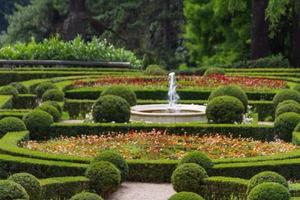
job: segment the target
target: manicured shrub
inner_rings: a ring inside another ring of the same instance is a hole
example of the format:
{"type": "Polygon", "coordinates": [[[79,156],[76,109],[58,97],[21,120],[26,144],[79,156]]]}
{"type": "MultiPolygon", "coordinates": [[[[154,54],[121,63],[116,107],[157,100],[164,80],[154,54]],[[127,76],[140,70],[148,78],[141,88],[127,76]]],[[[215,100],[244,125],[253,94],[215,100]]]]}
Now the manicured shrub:
{"type": "Polygon", "coordinates": [[[65,94],[61,91],[57,89],[50,89],[46,91],[42,96],[42,100],[45,101],[60,101],[58,102],[64,101],[64,98],[65,94]]]}
{"type": "Polygon", "coordinates": [[[204,179],[208,177],[208,176],[204,168],[203,168],[197,164],[193,163],[187,163],[179,166],[177,168],[173,173],[171,179],[172,184],[175,191],[180,192],[184,191],[188,192],[192,192],[199,193],[200,186],[204,184],[204,179]]]}
{"type": "Polygon", "coordinates": [[[130,116],[130,106],[128,102],[124,99],[120,97],[112,95],[104,95],[106,96],[101,96],[95,103],[93,106],[92,114],[94,122],[116,122],[120,123],[125,122],[129,122],[130,116]]]}
{"type": "Polygon", "coordinates": [[[133,106],[137,104],[137,99],[136,95],[132,90],[127,87],[123,86],[113,86],[106,88],[101,94],[101,96],[108,95],[113,95],[121,97],[125,99],[130,105],[131,106],[133,106]]]}
{"type": "Polygon", "coordinates": [[[60,121],[61,117],[61,113],[53,106],[45,104],[43,104],[41,105],[36,109],[44,111],[51,115],[53,117],[53,121],[56,122],[60,121]]]}
{"type": "Polygon", "coordinates": [[[297,125],[299,124],[300,120],[300,115],[296,113],[290,112],[282,114],[281,115],[277,117],[274,123],[274,128],[276,133],[279,137],[279,138],[284,140],[287,141],[291,141],[292,137],[292,133],[297,125]]]}
{"type": "Polygon", "coordinates": [[[35,110],[31,112],[24,116],[23,120],[27,128],[30,132],[30,136],[36,138],[42,138],[44,133],[45,135],[49,130],[50,127],[53,122],[53,118],[51,115],[44,111],[40,110],[35,110]]]}
{"type": "Polygon", "coordinates": [[[177,193],[170,197],[168,200],[204,200],[201,196],[195,193],[191,192],[181,192],[177,193]]]}
{"type": "Polygon", "coordinates": [[[247,110],[248,102],[248,98],[246,94],[239,86],[234,85],[231,85],[227,86],[221,86],[219,87],[210,94],[209,99],[210,100],[211,100],[217,97],[222,96],[232,96],[239,99],[243,104],[245,109],[246,110],[247,110]]]}
{"type": "Polygon", "coordinates": [[[43,105],[50,105],[54,107],[62,114],[63,112],[62,106],[56,101],[46,101],[41,104],[43,105]]]}
{"type": "Polygon", "coordinates": [[[8,132],[13,132],[22,131],[26,130],[26,127],[24,123],[21,119],[14,117],[7,117],[0,120],[0,138],[8,132]]]}
{"type": "Polygon", "coordinates": [[[18,90],[14,87],[9,85],[8,86],[4,86],[0,88],[0,95],[11,95],[15,97],[19,94],[18,90]]]}
{"type": "Polygon", "coordinates": [[[34,176],[30,174],[26,173],[16,173],[18,174],[14,174],[9,177],[8,180],[13,181],[19,184],[25,189],[29,196],[29,199],[32,200],[37,200],[41,199],[41,193],[42,189],[40,181],[34,176]]]}
{"type": "Polygon", "coordinates": [[[300,103],[300,93],[295,90],[289,89],[285,89],[283,90],[282,90],[275,95],[273,99],[273,103],[275,108],[279,105],[278,104],[286,100],[293,100],[299,103],[300,103]]]}
{"type": "Polygon", "coordinates": [[[242,122],[243,118],[243,113],[245,112],[245,108],[240,100],[234,97],[230,96],[220,96],[214,98],[210,101],[209,102],[206,109],[206,115],[208,119],[209,122],[218,123],[233,123],[237,122],[238,123],[242,122]]]}
{"type": "Polygon", "coordinates": [[[289,112],[293,112],[299,114],[300,114],[300,104],[299,104],[292,103],[288,104],[277,106],[276,113],[275,111],[275,116],[276,118],[282,114],[285,113],[289,112]]]}
{"type": "Polygon", "coordinates": [[[24,188],[19,184],[12,181],[4,180],[0,180],[0,199],[3,200],[29,200],[29,196],[24,188]]]}
{"type": "Polygon", "coordinates": [[[98,195],[93,193],[86,192],[82,192],[82,193],[77,194],[73,196],[70,200],[104,200],[101,198],[102,197],[98,195]]]}
{"type": "Polygon", "coordinates": [[[8,84],[16,88],[19,94],[25,94],[29,93],[29,89],[21,83],[19,82],[15,82],[8,84]]]}
{"type": "Polygon", "coordinates": [[[288,189],[282,185],[277,183],[262,183],[253,188],[249,194],[247,198],[247,200],[290,200],[290,194],[288,189]]]}
{"type": "Polygon", "coordinates": [[[300,103],[296,102],[298,101],[290,100],[286,100],[281,102],[277,105],[276,109],[278,109],[283,106],[292,104],[295,105],[300,105],[300,103]]]}
{"type": "Polygon", "coordinates": [[[299,92],[300,92],[300,84],[298,84],[294,86],[293,89],[299,92]]]}
{"type": "Polygon", "coordinates": [[[102,161],[98,162],[94,162],[90,164],[86,171],[86,177],[89,178],[90,182],[90,188],[96,192],[98,194],[105,196],[110,193],[116,191],[119,186],[121,182],[121,173],[119,169],[116,166],[109,162],[105,161],[102,161]]]}
{"type": "Polygon", "coordinates": [[[149,65],[146,69],[144,73],[147,75],[165,75],[167,74],[166,70],[165,70],[161,67],[158,65],[149,65]]]}
{"type": "Polygon", "coordinates": [[[211,159],[205,154],[198,151],[193,151],[195,152],[191,152],[184,156],[179,163],[179,165],[181,165],[187,163],[194,163],[199,165],[205,169],[206,170],[208,170],[212,168],[213,167],[213,163],[211,159]]]}
{"type": "Polygon", "coordinates": [[[215,74],[219,74],[224,75],[225,74],[225,70],[222,68],[215,67],[211,67],[206,70],[204,75],[206,76],[215,74]]]}
{"type": "Polygon", "coordinates": [[[121,174],[122,181],[124,181],[127,177],[129,172],[129,168],[127,163],[125,159],[119,154],[115,152],[111,151],[103,151],[96,155],[96,156],[93,160],[93,162],[106,161],[110,162],[113,164],[120,170],[121,174]]]}
{"type": "Polygon", "coordinates": [[[257,174],[250,179],[247,190],[247,193],[250,193],[251,190],[258,185],[262,183],[271,182],[279,183],[287,188],[288,188],[288,184],[286,179],[284,177],[277,173],[270,171],[266,171],[257,174]]]}
{"type": "Polygon", "coordinates": [[[43,94],[48,90],[53,89],[57,89],[57,88],[54,83],[50,82],[43,82],[41,83],[36,87],[35,92],[38,97],[38,98],[42,98],[43,94]]]}

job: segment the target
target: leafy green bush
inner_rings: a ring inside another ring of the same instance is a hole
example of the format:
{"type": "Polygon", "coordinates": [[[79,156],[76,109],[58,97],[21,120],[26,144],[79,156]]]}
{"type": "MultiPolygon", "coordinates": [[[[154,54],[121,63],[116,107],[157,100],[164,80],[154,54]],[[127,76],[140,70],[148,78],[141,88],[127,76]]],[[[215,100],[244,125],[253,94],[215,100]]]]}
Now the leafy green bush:
{"type": "Polygon", "coordinates": [[[121,173],[117,167],[111,163],[106,161],[101,161],[99,162],[94,162],[90,164],[86,171],[86,177],[89,178],[90,185],[91,189],[95,191],[96,193],[104,196],[117,190],[121,182],[121,173]]]}
{"type": "Polygon", "coordinates": [[[93,193],[86,192],[82,192],[82,193],[77,194],[73,196],[70,200],[104,200],[101,198],[102,197],[98,195],[93,193]]]}
{"type": "Polygon", "coordinates": [[[60,101],[58,102],[64,101],[64,98],[65,94],[61,91],[57,89],[50,89],[46,91],[42,96],[42,100],[45,101],[60,101]]]}
{"type": "Polygon", "coordinates": [[[282,176],[279,174],[275,172],[269,171],[266,171],[259,173],[251,178],[248,185],[247,192],[248,193],[256,186],[262,183],[269,182],[273,182],[278,183],[288,188],[288,184],[286,179],[282,176]]]}
{"type": "Polygon", "coordinates": [[[204,200],[201,196],[195,193],[191,192],[181,192],[177,193],[170,197],[168,200],[204,200]]]}
{"type": "Polygon", "coordinates": [[[22,131],[26,130],[26,127],[24,123],[21,119],[14,117],[7,117],[0,120],[0,138],[8,132],[13,132],[22,131]]]}
{"type": "Polygon", "coordinates": [[[200,188],[204,183],[204,179],[208,177],[208,176],[204,168],[203,168],[197,164],[193,163],[188,163],[178,166],[177,168],[173,173],[171,179],[172,184],[175,191],[180,192],[184,191],[188,192],[192,192],[199,193],[200,188]]]}
{"type": "Polygon", "coordinates": [[[167,71],[163,69],[163,68],[158,65],[149,65],[146,69],[144,73],[147,75],[151,75],[155,76],[166,75],[167,73],[167,71]]]}
{"type": "Polygon", "coordinates": [[[214,98],[210,101],[208,103],[206,110],[206,115],[209,122],[218,123],[238,123],[242,122],[243,118],[243,113],[245,112],[245,108],[240,100],[234,97],[230,96],[220,96],[215,98],[214,98]]]}
{"type": "Polygon", "coordinates": [[[9,85],[8,86],[4,86],[0,88],[0,95],[11,95],[15,97],[19,94],[18,90],[14,87],[9,85]]]}
{"type": "Polygon", "coordinates": [[[204,75],[206,76],[216,74],[220,74],[224,75],[225,74],[225,70],[222,68],[215,67],[211,67],[206,70],[204,75]]]}
{"type": "Polygon", "coordinates": [[[275,95],[273,99],[273,103],[275,108],[279,105],[278,104],[286,100],[293,100],[299,103],[300,103],[300,93],[295,90],[289,89],[285,89],[283,90],[282,90],[275,95]]]}
{"type": "Polygon", "coordinates": [[[198,151],[194,151],[187,154],[180,160],[179,165],[181,165],[187,163],[194,163],[199,165],[205,169],[206,170],[208,170],[212,168],[213,167],[213,163],[211,159],[205,154],[198,151]]]}
{"type": "Polygon", "coordinates": [[[29,200],[29,196],[24,188],[19,184],[12,181],[4,180],[0,180],[0,199],[3,200],[29,200]]]}
{"type": "Polygon", "coordinates": [[[292,100],[286,100],[281,102],[277,105],[276,109],[278,109],[282,106],[293,104],[294,105],[300,105],[300,103],[296,102],[298,101],[292,100]]]}
{"type": "Polygon", "coordinates": [[[121,97],[125,99],[130,105],[131,106],[133,106],[137,104],[137,98],[135,93],[130,88],[123,86],[112,86],[107,88],[102,91],[101,96],[109,95],[113,95],[121,97]]]}
{"type": "Polygon", "coordinates": [[[280,105],[282,106],[277,106],[276,113],[275,111],[275,116],[276,118],[282,114],[285,113],[289,112],[293,112],[299,114],[300,114],[300,104],[290,103],[291,104],[280,105]]]}
{"type": "Polygon", "coordinates": [[[125,122],[129,122],[130,116],[130,106],[128,102],[124,99],[120,97],[112,95],[104,95],[106,96],[101,96],[95,103],[93,106],[92,115],[95,122],[116,122],[120,123],[125,122]]]}
{"type": "Polygon", "coordinates": [[[300,84],[298,84],[294,86],[293,89],[299,92],[300,94],[300,84]]]}
{"type": "Polygon", "coordinates": [[[29,93],[29,89],[21,83],[19,82],[15,82],[8,84],[16,88],[19,94],[25,94],[29,93]]]}
{"type": "Polygon", "coordinates": [[[41,199],[41,193],[42,189],[40,181],[34,176],[30,174],[26,173],[16,173],[18,174],[14,174],[9,177],[8,180],[11,181],[15,182],[19,184],[25,189],[29,196],[29,199],[32,200],[37,200],[41,199]]]}
{"type": "Polygon", "coordinates": [[[53,117],[53,121],[56,122],[60,121],[62,115],[61,114],[55,107],[50,105],[44,104],[41,105],[36,109],[44,111],[51,115],[53,117]]]}
{"type": "Polygon", "coordinates": [[[239,86],[234,85],[231,85],[227,86],[221,86],[219,87],[210,94],[209,99],[210,100],[211,100],[217,97],[222,96],[232,96],[239,99],[243,104],[245,109],[246,110],[247,110],[248,102],[248,98],[246,94],[239,86]]]}
{"type": "Polygon", "coordinates": [[[247,200],[290,200],[290,194],[288,189],[282,185],[277,183],[262,183],[253,188],[249,194],[247,198],[247,200]]]}
{"type": "Polygon", "coordinates": [[[54,107],[62,114],[63,113],[63,109],[61,105],[60,107],[60,104],[58,102],[54,101],[46,101],[41,104],[43,105],[49,105],[54,107]]]}
{"type": "Polygon", "coordinates": [[[276,133],[279,137],[279,138],[284,140],[287,141],[291,141],[292,137],[292,133],[297,125],[299,124],[300,120],[300,115],[296,113],[290,112],[282,114],[281,115],[277,117],[274,123],[274,128],[276,133]]]}
{"type": "Polygon", "coordinates": [[[103,151],[96,155],[96,156],[93,160],[93,162],[106,161],[110,162],[113,164],[120,170],[121,174],[122,181],[126,180],[127,177],[129,172],[129,168],[127,163],[125,159],[119,154],[115,152],[111,151],[103,151]]]}
{"type": "Polygon", "coordinates": [[[44,82],[40,83],[35,89],[35,92],[38,97],[38,98],[42,98],[43,94],[48,90],[53,89],[57,89],[57,88],[54,83],[50,82],[44,82]]]}

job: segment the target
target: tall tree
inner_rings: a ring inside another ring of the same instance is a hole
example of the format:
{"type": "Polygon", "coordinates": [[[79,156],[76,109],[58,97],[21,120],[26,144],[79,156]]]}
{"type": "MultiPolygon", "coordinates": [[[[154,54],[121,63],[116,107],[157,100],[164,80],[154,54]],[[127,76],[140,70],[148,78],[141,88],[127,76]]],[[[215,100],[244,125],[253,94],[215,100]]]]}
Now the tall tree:
{"type": "Polygon", "coordinates": [[[299,0],[294,0],[293,3],[293,20],[292,25],[293,27],[291,35],[291,40],[292,38],[291,45],[291,64],[295,67],[300,67],[300,4],[299,0]]]}

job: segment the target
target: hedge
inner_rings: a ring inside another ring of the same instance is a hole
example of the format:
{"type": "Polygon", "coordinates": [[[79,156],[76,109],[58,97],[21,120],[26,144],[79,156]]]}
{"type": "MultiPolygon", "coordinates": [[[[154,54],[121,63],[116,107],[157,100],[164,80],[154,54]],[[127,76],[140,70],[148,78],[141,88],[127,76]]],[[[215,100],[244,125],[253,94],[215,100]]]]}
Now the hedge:
{"type": "Polygon", "coordinates": [[[12,103],[12,107],[15,109],[32,109],[38,106],[37,99],[36,95],[30,94],[20,94],[15,98],[13,98],[12,103]]]}
{"type": "Polygon", "coordinates": [[[21,109],[21,110],[0,109],[0,119],[7,117],[16,117],[20,119],[22,119],[24,115],[25,115],[31,111],[32,110],[25,110],[21,109]]]}
{"type": "Polygon", "coordinates": [[[0,107],[1,109],[12,108],[12,101],[13,97],[9,95],[0,95],[0,107]]]}

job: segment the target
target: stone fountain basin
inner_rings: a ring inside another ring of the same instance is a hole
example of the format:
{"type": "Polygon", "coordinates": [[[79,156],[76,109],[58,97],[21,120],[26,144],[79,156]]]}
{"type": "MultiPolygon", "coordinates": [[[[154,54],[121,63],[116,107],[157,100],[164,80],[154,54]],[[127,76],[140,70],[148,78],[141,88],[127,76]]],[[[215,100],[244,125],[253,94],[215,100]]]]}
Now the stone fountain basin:
{"type": "Polygon", "coordinates": [[[207,122],[207,119],[205,114],[206,106],[196,105],[192,105],[178,104],[174,110],[174,108],[170,108],[168,104],[154,104],[152,105],[139,105],[131,107],[131,121],[136,121],[152,123],[169,123],[192,122],[207,122]]]}

